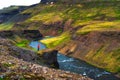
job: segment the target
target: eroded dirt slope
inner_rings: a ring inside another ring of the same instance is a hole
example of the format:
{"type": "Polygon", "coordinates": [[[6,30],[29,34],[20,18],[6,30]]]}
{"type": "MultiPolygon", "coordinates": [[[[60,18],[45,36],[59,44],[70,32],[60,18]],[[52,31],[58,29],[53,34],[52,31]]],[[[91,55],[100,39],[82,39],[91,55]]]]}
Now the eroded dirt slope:
{"type": "Polygon", "coordinates": [[[60,51],[58,52],[60,52],[66,55],[73,56],[73,57],[81,59],[86,61],[92,64],[105,69],[109,71],[114,72],[120,73],[119,70],[120,72],[120,31],[98,31],[94,32],[91,32],[87,34],[83,35],[74,35],[72,36],[72,40],[67,43],[64,44],[56,48],[60,51]]]}
{"type": "Polygon", "coordinates": [[[76,74],[72,73],[59,70],[52,69],[45,67],[41,66],[38,64],[36,63],[38,63],[37,56],[33,51],[26,50],[13,46],[11,42],[10,41],[6,39],[0,38],[0,80],[1,78],[6,80],[11,79],[24,79],[37,80],[35,79],[44,80],[53,80],[58,79],[65,80],[69,79],[76,80],[90,80],[89,78],[81,76],[81,75],[76,74]]]}

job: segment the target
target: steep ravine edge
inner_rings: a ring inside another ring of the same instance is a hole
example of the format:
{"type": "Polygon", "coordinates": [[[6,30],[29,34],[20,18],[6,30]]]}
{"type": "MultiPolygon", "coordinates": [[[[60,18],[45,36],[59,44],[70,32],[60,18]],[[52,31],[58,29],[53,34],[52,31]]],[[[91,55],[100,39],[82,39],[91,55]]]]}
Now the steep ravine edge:
{"type": "Polygon", "coordinates": [[[120,31],[94,31],[96,32],[91,32],[87,34],[83,35],[76,35],[72,36],[72,40],[67,43],[62,44],[55,48],[59,51],[59,52],[65,55],[71,56],[85,61],[91,64],[100,68],[106,69],[108,71],[115,73],[120,74],[119,70],[120,68],[120,59],[119,61],[120,57],[119,53],[120,43],[120,31]]]}
{"type": "MultiPolygon", "coordinates": [[[[5,38],[0,38],[1,42],[0,40],[0,56],[1,54],[0,59],[0,74],[2,77],[2,79],[33,79],[31,80],[38,79],[46,80],[51,79],[49,80],[54,79],[60,79],[64,80],[68,79],[72,79],[77,80],[75,79],[86,80],[92,80],[89,78],[85,77],[78,74],[67,72],[59,70],[52,69],[45,67],[39,65],[38,62],[39,64],[39,59],[37,59],[38,57],[35,52],[28,50],[22,49],[15,46],[13,44],[10,40],[10,36],[6,35],[2,35],[5,34],[7,34],[3,32],[1,35],[5,38]]],[[[15,31],[11,32],[14,33],[14,32],[15,31]]],[[[30,39],[29,37],[28,39],[30,39]]]]}

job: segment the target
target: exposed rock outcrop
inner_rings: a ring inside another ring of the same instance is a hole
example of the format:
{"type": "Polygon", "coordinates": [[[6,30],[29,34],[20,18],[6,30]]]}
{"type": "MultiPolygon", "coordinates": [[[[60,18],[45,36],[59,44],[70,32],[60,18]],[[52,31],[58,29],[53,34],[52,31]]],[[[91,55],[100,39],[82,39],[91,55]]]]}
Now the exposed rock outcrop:
{"type": "MultiPolygon", "coordinates": [[[[19,14],[19,13],[27,8],[26,6],[11,6],[6,8],[5,8],[1,10],[0,11],[0,22],[3,22],[1,23],[6,22],[12,18],[16,15],[19,14]]],[[[20,21],[21,20],[20,17],[22,17],[23,18],[22,16],[24,16],[24,18],[24,19],[27,18],[28,14],[27,17],[26,15],[18,15],[20,16],[19,19],[15,19],[14,22],[18,21],[19,20],[20,21]]],[[[11,20],[11,22],[12,22],[12,21],[11,20]]]]}
{"type": "Polygon", "coordinates": [[[53,2],[57,2],[59,0],[41,0],[41,3],[45,4],[48,3],[53,2]]]}
{"type": "Polygon", "coordinates": [[[43,37],[41,33],[40,34],[39,30],[10,30],[8,31],[0,31],[0,37],[7,38],[12,38],[16,36],[16,35],[22,38],[25,38],[29,40],[33,40],[38,39],[42,37],[43,37]]]}
{"type": "Polygon", "coordinates": [[[23,79],[32,80],[57,80],[55,79],[60,80],[69,80],[67,79],[74,80],[92,80],[86,77],[84,77],[78,74],[67,72],[59,70],[52,69],[45,67],[40,66],[39,64],[34,64],[37,63],[35,59],[36,59],[37,56],[36,55],[34,52],[18,48],[12,45],[12,44],[9,40],[1,38],[0,39],[0,79],[15,80],[23,79]],[[22,55],[21,56],[21,57],[18,56],[22,55]],[[34,57],[34,61],[33,59],[34,57]]]}
{"type": "Polygon", "coordinates": [[[57,55],[58,51],[56,50],[52,50],[54,51],[47,52],[43,52],[43,55],[42,56],[45,61],[47,64],[52,65],[51,67],[58,68],[59,68],[59,65],[57,59],[57,55]]]}
{"type": "Polygon", "coordinates": [[[35,53],[35,52],[28,50],[23,49],[13,46],[12,42],[8,41],[10,40],[0,38],[0,55],[8,55],[13,56],[17,58],[22,59],[26,61],[32,62],[36,62],[37,56],[35,53]]]}
{"type": "Polygon", "coordinates": [[[72,40],[70,42],[66,43],[56,49],[60,50],[59,51],[59,52],[64,54],[67,55],[77,58],[84,60],[85,60],[85,61],[100,67],[100,68],[104,68],[112,72],[116,72],[119,73],[120,65],[119,67],[120,63],[120,60],[119,62],[120,57],[119,52],[120,54],[120,31],[99,31],[94,32],[91,32],[87,34],[83,35],[76,35],[72,36],[72,40]],[[77,37],[74,37],[75,36],[77,37]]]}

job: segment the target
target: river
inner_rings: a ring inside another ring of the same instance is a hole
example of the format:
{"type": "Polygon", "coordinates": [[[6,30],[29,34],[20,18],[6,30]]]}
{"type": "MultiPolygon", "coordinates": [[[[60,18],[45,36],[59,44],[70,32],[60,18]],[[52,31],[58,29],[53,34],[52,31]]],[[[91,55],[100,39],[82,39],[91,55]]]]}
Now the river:
{"type": "MultiPolygon", "coordinates": [[[[81,60],[76,59],[71,57],[66,56],[62,54],[58,53],[57,55],[57,59],[59,64],[59,68],[62,70],[68,71],[76,73],[81,74],[84,76],[87,76],[95,80],[119,80],[117,77],[113,76],[113,74],[104,70],[93,66],[81,60]]],[[[37,41],[33,41],[28,45],[35,49],[37,49],[37,45],[40,44],[40,50],[44,49],[47,47],[45,45],[37,41]]]]}

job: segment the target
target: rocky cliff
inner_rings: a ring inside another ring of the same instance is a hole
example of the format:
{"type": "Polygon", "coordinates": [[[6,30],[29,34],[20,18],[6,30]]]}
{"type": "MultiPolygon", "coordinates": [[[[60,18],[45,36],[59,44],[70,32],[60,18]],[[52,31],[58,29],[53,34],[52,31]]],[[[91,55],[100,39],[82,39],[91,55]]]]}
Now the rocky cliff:
{"type": "MultiPolygon", "coordinates": [[[[81,59],[91,64],[107,70],[114,73],[120,73],[120,54],[119,56],[120,51],[119,47],[120,47],[119,41],[120,27],[120,5],[119,7],[120,1],[112,0],[58,0],[58,2],[58,3],[51,4],[39,4],[29,8],[23,11],[14,18],[11,19],[14,21],[18,20],[20,14],[21,15],[26,15],[30,17],[25,18],[14,24],[10,29],[19,30],[38,30],[40,31],[42,35],[55,36],[61,35],[61,34],[65,32],[70,33],[70,36],[67,36],[70,38],[69,41],[63,43],[60,42],[63,42],[61,40],[57,40],[58,42],[50,44],[48,45],[53,45],[57,43],[62,43],[59,45],[56,46],[55,49],[58,49],[61,53],[81,59]],[[75,5],[71,4],[75,2],[75,5]]],[[[54,2],[56,0],[42,0],[42,3],[50,2],[52,1],[54,2]]],[[[0,30],[1,30],[8,28],[9,30],[8,26],[1,25],[3,26],[1,27],[0,25],[0,30]]],[[[61,39],[61,37],[58,38],[61,39]]]]}
{"type": "Polygon", "coordinates": [[[39,65],[38,62],[39,64],[39,59],[37,59],[37,56],[33,51],[27,50],[22,49],[12,45],[12,44],[9,40],[1,38],[0,39],[0,79],[4,80],[17,79],[17,80],[20,79],[24,79],[37,80],[35,79],[43,80],[47,80],[60,79],[65,80],[69,79],[76,80],[78,79],[83,80],[92,80],[86,77],[84,77],[80,75],[72,73],[59,70],[52,69],[45,67],[39,65]]]}
{"type": "Polygon", "coordinates": [[[13,39],[17,36],[18,36],[24,39],[33,40],[39,39],[43,37],[43,35],[41,34],[39,30],[8,30],[10,31],[6,30],[8,31],[0,31],[0,37],[5,38],[13,39]]]}
{"type": "Polygon", "coordinates": [[[5,8],[1,10],[0,11],[0,23],[2,23],[6,22],[11,18],[18,14],[22,11],[26,9],[28,7],[24,6],[11,6],[6,8],[5,8]]]}
{"type": "MultiPolygon", "coordinates": [[[[38,29],[43,35],[56,36],[60,35],[65,32],[70,33],[70,41],[64,42],[57,40],[58,42],[51,43],[48,45],[55,45],[61,42],[61,45],[57,45],[58,46],[57,48],[60,52],[83,60],[101,68],[103,68],[107,70],[115,73],[119,73],[120,69],[119,64],[119,34],[120,26],[119,28],[120,22],[119,23],[120,17],[119,19],[120,11],[119,13],[120,6],[119,8],[120,1],[113,1],[109,0],[105,1],[93,0],[82,0],[85,2],[82,2],[79,0],[71,0],[69,6],[69,4],[65,2],[52,4],[40,4],[31,8],[28,9],[22,12],[22,14],[27,14],[27,13],[31,14],[31,17],[22,22],[15,24],[13,28],[11,29],[38,29]],[[71,5],[71,1],[72,3],[75,1],[76,3],[75,5],[71,5]],[[81,3],[76,4],[78,3],[76,1],[80,2],[81,3]],[[99,58],[103,57],[103,59],[99,58]]],[[[63,0],[68,2],[70,1],[68,0],[63,0]]]]}
{"type": "Polygon", "coordinates": [[[64,44],[59,47],[58,48],[59,52],[64,54],[67,55],[72,56],[76,58],[81,59],[89,63],[94,65],[112,72],[116,72],[119,73],[120,68],[119,64],[120,66],[120,59],[119,50],[120,46],[119,42],[120,44],[119,38],[120,40],[120,31],[97,31],[95,32],[91,32],[87,34],[81,35],[76,35],[72,36],[72,40],[67,43],[64,44]]]}

